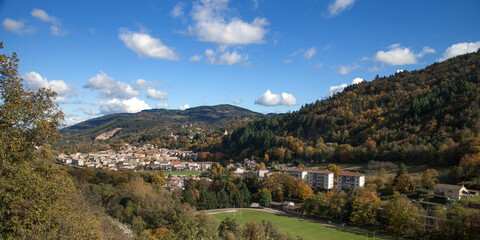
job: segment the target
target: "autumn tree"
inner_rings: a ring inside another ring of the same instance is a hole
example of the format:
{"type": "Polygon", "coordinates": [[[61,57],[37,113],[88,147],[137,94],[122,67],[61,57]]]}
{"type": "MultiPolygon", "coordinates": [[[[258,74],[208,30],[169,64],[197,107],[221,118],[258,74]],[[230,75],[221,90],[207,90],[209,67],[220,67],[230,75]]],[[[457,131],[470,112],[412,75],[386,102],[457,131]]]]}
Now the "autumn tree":
{"type": "Polygon", "coordinates": [[[352,203],[352,211],[350,217],[350,222],[361,225],[373,225],[377,224],[377,216],[378,210],[382,205],[381,199],[377,197],[376,193],[372,192],[365,191],[362,195],[355,197],[352,203]]]}
{"type": "Polygon", "coordinates": [[[423,188],[430,189],[434,187],[438,181],[438,172],[434,169],[426,169],[423,173],[421,179],[421,183],[423,188]]]}
{"type": "Polygon", "coordinates": [[[404,195],[395,195],[392,199],[387,202],[384,207],[383,216],[382,216],[384,220],[388,230],[398,235],[406,237],[413,237],[420,232],[421,232],[422,228],[421,216],[423,215],[423,209],[415,205],[404,195]]]}
{"type": "Polygon", "coordinates": [[[334,173],[334,179],[337,179],[337,177],[342,171],[340,167],[335,164],[331,163],[333,164],[328,164],[327,169],[328,170],[334,173]]]}

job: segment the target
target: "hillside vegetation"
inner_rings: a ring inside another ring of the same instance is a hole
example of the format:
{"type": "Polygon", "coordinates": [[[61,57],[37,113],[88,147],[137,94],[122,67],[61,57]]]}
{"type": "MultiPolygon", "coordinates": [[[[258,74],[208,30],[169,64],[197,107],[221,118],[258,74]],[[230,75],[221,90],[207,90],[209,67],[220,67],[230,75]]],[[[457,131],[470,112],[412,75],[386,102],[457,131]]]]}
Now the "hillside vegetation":
{"type": "Polygon", "coordinates": [[[227,156],[239,159],[253,155],[271,161],[289,161],[293,159],[300,159],[318,161],[365,162],[371,160],[455,165],[466,155],[478,153],[480,144],[480,111],[479,107],[480,93],[480,52],[476,52],[431,65],[422,70],[409,72],[405,71],[386,77],[378,77],[370,82],[364,82],[350,86],[342,92],[327,99],[303,106],[299,111],[275,117],[258,119],[236,130],[230,135],[224,137],[222,149],[211,149],[225,152],[227,156]]]}

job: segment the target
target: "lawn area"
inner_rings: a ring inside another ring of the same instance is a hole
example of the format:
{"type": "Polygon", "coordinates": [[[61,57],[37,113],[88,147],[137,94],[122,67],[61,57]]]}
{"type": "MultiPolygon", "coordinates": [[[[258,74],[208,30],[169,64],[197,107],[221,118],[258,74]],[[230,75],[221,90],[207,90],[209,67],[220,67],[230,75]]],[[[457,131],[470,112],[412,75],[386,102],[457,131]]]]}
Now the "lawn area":
{"type": "Polygon", "coordinates": [[[466,198],[462,198],[462,201],[476,203],[480,203],[480,195],[476,196],[466,198]]]}
{"type": "MultiPolygon", "coordinates": [[[[289,234],[293,237],[300,236],[305,240],[314,239],[344,240],[354,240],[367,239],[365,235],[361,235],[324,226],[320,224],[311,222],[293,217],[285,216],[266,212],[250,210],[242,210],[241,215],[239,211],[235,213],[235,218],[237,218],[240,225],[253,221],[256,222],[260,222],[263,220],[267,220],[273,223],[278,228],[280,232],[289,234]]],[[[221,213],[212,215],[220,221],[228,217],[233,218],[233,213],[221,213]]],[[[373,236],[369,236],[369,238],[373,238],[373,236]]],[[[377,237],[374,239],[381,239],[377,237]]]]}
{"type": "Polygon", "coordinates": [[[171,174],[172,175],[181,175],[194,176],[198,176],[200,175],[200,171],[163,171],[164,175],[167,176],[171,174]]]}

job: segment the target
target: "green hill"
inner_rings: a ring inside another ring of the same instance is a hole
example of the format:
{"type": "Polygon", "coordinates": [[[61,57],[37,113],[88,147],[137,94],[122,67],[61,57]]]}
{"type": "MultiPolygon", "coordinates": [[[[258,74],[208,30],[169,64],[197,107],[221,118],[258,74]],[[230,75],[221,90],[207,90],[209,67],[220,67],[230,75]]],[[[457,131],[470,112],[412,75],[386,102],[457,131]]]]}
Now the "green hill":
{"type": "Polygon", "coordinates": [[[246,120],[257,118],[264,115],[246,109],[229,105],[217,105],[215,106],[203,106],[191,108],[184,110],[172,110],[158,109],[146,110],[133,114],[122,113],[108,115],[88,120],[69,127],[65,128],[60,131],[63,137],[58,144],[86,143],[94,141],[98,136],[109,131],[120,128],[120,130],[113,135],[112,140],[123,140],[126,142],[135,142],[141,140],[145,141],[168,136],[171,134],[182,136],[193,136],[200,134],[246,120]]]}
{"type": "Polygon", "coordinates": [[[258,119],[238,129],[223,139],[223,150],[228,156],[241,158],[252,155],[263,158],[265,153],[269,155],[270,160],[290,160],[296,158],[318,161],[364,162],[371,160],[422,162],[448,164],[456,164],[465,154],[478,151],[480,126],[480,52],[476,52],[431,65],[422,70],[400,72],[388,77],[378,77],[371,81],[349,86],[342,92],[327,99],[303,106],[299,111],[275,117],[258,119]]]}

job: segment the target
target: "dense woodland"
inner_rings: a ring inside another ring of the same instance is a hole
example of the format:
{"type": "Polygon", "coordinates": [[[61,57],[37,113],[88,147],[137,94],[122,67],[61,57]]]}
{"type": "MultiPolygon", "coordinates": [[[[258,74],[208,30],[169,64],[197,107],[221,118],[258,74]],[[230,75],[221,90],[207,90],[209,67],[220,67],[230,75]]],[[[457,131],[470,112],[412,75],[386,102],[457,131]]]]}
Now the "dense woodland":
{"type": "Polygon", "coordinates": [[[458,181],[474,180],[468,184],[480,186],[478,173],[480,169],[480,160],[478,156],[480,144],[480,52],[476,52],[431,65],[425,69],[411,72],[403,71],[388,77],[377,78],[370,82],[364,82],[347,87],[344,91],[327,99],[303,106],[299,111],[279,116],[261,118],[250,122],[245,126],[238,128],[231,134],[223,138],[223,147],[210,151],[222,151],[228,158],[241,159],[252,156],[272,161],[289,162],[297,158],[305,161],[324,162],[363,163],[372,160],[402,162],[413,164],[462,165],[451,174],[458,181]]]}

